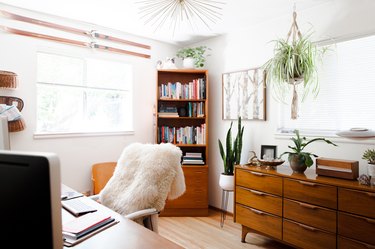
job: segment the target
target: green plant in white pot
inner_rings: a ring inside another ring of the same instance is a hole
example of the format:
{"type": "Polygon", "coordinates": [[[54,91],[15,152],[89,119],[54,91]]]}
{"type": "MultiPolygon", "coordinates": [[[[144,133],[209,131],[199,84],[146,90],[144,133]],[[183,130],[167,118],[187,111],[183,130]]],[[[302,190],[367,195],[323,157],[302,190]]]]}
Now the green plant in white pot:
{"type": "Polygon", "coordinates": [[[241,155],[242,151],[242,144],[244,128],[241,124],[241,116],[238,119],[238,125],[237,134],[234,141],[232,139],[232,129],[233,121],[231,122],[230,127],[227,132],[226,139],[226,148],[224,149],[223,145],[220,139],[218,139],[219,148],[221,157],[223,161],[224,170],[225,171],[221,173],[219,183],[223,190],[233,190],[234,186],[234,165],[240,164],[241,155]]]}
{"type": "Polygon", "coordinates": [[[367,162],[368,163],[367,168],[367,172],[370,177],[370,183],[371,185],[375,185],[375,149],[367,149],[363,154],[362,159],[365,159],[367,162]]]}
{"type": "Polygon", "coordinates": [[[179,49],[176,54],[177,57],[182,59],[185,68],[200,68],[204,67],[206,59],[206,52],[210,49],[206,46],[199,46],[197,47],[191,47],[179,49]],[[188,61],[188,60],[190,60],[190,65],[188,61]]]}

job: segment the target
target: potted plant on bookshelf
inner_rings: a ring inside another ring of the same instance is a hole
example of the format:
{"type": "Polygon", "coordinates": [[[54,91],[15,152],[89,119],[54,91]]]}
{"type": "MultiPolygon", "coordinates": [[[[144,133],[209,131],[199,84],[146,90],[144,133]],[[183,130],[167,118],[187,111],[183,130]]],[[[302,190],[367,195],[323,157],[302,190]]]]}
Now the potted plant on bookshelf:
{"type": "Polygon", "coordinates": [[[234,190],[234,165],[240,164],[241,155],[242,149],[242,140],[243,136],[244,128],[241,124],[241,116],[238,119],[238,127],[237,134],[234,141],[232,141],[232,129],[233,121],[231,122],[230,127],[227,132],[226,139],[226,146],[225,151],[222,143],[220,139],[218,139],[220,154],[223,161],[224,168],[224,172],[222,172],[220,176],[219,183],[220,187],[225,190],[234,190]]]}
{"type": "Polygon", "coordinates": [[[364,159],[366,160],[368,164],[367,167],[367,171],[368,175],[370,178],[370,183],[371,185],[375,185],[375,149],[367,149],[363,154],[362,159],[364,159]]]}
{"type": "Polygon", "coordinates": [[[186,68],[200,68],[204,67],[205,61],[205,52],[210,49],[206,46],[199,46],[197,47],[191,47],[179,49],[176,54],[177,57],[182,59],[183,61],[183,67],[186,68]]]}
{"type": "Polygon", "coordinates": [[[305,147],[310,144],[317,141],[323,141],[327,143],[336,146],[338,146],[332,142],[331,141],[324,138],[316,138],[309,140],[306,139],[306,137],[301,137],[299,133],[299,130],[295,130],[296,137],[291,137],[292,142],[293,140],[294,146],[287,146],[293,151],[288,151],[281,154],[280,159],[283,155],[288,154],[288,159],[290,166],[295,173],[304,173],[304,172],[307,168],[308,167],[312,166],[313,164],[312,156],[317,157],[319,156],[313,153],[304,151],[305,147]]]}

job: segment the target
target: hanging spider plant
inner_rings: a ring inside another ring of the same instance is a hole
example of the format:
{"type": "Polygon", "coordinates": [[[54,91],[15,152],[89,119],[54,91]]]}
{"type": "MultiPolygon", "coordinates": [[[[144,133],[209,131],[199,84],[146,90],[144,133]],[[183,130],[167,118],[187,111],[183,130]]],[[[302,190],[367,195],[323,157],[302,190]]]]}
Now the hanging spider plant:
{"type": "Polygon", "coordinates": [[[321,59],[327,48],[325,47],[318,47],[309,40],[311,35],[301,36],[298,38],[289,43],[287,39],[280,39],[275,41],[274,53],[274,57],[267,61],[263,66],[267,73],[267,77],[266,82],[268,85],[272,84],[273,93],[277,100],[286,103],[285,100],[291,90],[293,89],[292,112],[292,119],[297,119],[296,112],[293,108],[297,108],[298,103],[296,86],[303,83],[302,95],[302,102],[308,94],[312,94],[315,98],[319,92],[319,84],[317,74],[317,64],[321,59]]]}

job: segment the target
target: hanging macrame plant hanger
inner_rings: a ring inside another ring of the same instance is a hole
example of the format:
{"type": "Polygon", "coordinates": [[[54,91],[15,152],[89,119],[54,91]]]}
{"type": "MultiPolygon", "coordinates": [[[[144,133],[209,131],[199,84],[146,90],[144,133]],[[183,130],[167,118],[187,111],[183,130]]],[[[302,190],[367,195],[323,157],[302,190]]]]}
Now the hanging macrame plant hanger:
{"type": "MultiPolygon", "coordinates": [[[[297,86],[301,83],[303,82],[303,76],[298,77],[296,78],[293,76],[287,83],[291,84],[293,87],[293,96],[291,106],[291,119],[297,119],[298,115],[298,99],[297,86]]],[[[293,17],[293,21],[287,36],[286,42],[288,43],[291,36],[292,38],[292,43],[296,43],[296,39],[302,39],[302,35],[298,27],[297,20],[296,22],[297,17],[297,14],[295,10],[295,6],[294,5],[293,17]]]]}

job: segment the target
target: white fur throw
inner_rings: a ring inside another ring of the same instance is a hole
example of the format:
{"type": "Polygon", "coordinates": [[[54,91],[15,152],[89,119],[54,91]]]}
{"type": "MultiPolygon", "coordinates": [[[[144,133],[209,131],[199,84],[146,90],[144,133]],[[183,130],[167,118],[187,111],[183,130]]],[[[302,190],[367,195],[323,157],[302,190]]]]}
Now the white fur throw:
{"type": "Polygon", "coordinates": [[[124,149],[118,161],[113,175],[100,193],[99,198],[102,204],[123,215],[126,215],[139,210],[150,208],[155,208],[160,211],[164,208],[166,199],[174,199],[182,195],[185,191],[185,181],[183,172],[181,166],[181,160],[182,152],[180,148],[170,143],[162,144],[149,144],[133,143],[124,149]]]}

